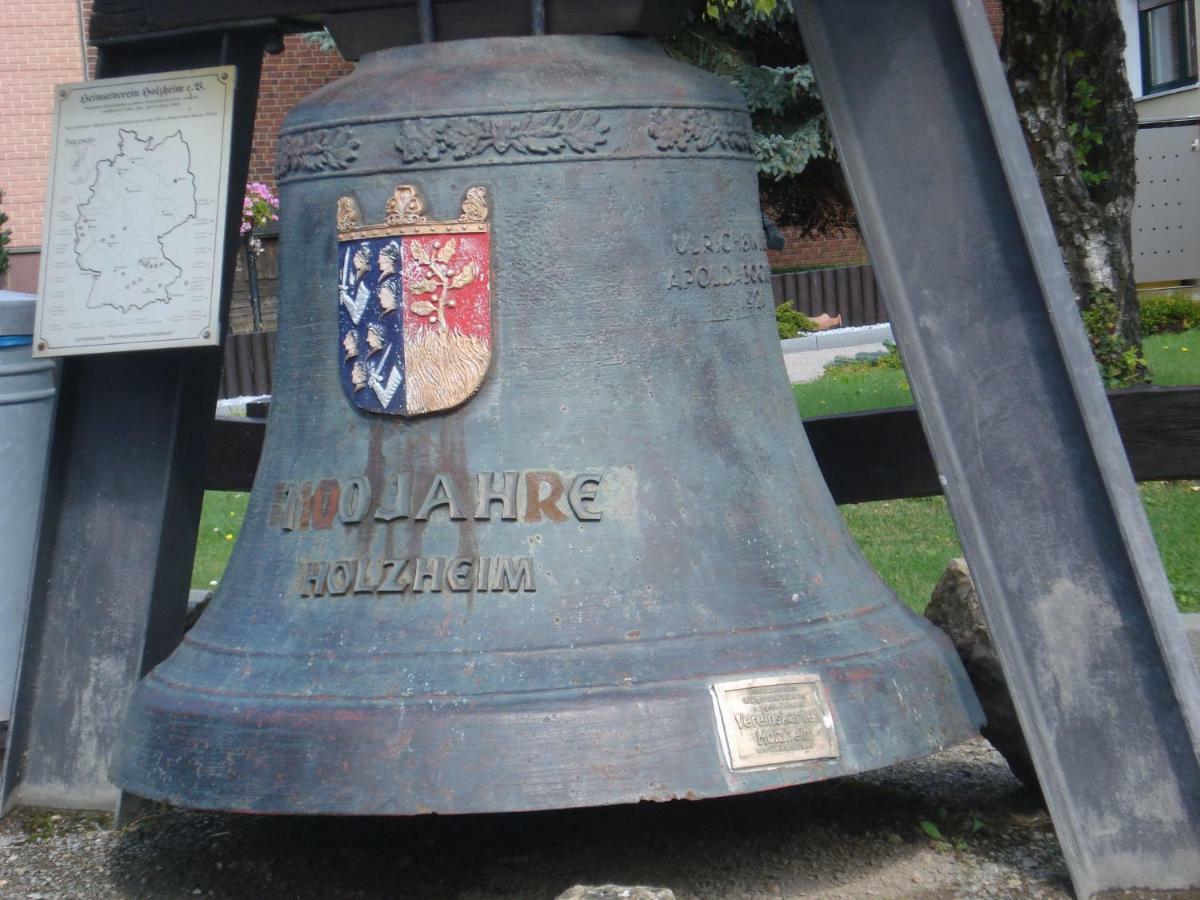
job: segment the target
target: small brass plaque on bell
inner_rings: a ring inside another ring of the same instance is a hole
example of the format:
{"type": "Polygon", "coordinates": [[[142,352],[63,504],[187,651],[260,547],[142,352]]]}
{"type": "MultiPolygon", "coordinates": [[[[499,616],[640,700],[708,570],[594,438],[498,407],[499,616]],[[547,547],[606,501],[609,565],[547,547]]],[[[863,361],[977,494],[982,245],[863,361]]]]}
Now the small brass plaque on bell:
{"type": "Polygon", "coordinates": [[[716,683],[712,688],[718,725],[723,736],[727,763],[732,770],[772,767],[816,759],[838,757],[839,751],[832,717],[827,708],[819,677],[815,675],[786,675],[716,683]]]}

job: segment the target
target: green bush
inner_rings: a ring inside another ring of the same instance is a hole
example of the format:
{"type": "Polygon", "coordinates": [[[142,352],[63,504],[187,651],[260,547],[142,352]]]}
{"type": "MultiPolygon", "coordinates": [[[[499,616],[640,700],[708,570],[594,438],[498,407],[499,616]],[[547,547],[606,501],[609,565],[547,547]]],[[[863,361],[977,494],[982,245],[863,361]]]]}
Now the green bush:
{"type": "Polygon", "coordinates": [[[1120,333],[1118,326],[1119,318],[1117,308],[1109,292],[1098,291],[1092,294],[1090,303],[1081,313],[1093,353],[1106,386],[1110,388],[1129,386],[1146,381],[1146,362],[1139,348],[1126,340],[1120,333]]]}
{"type": "Polygon", "coordinates": [[[884,341],[885,352],[876,358],[875,363],[877,367],[888,369],[903,369],[903,363],[897,345],[890,341],[884,341]]]}
{"type": "Polygon", "coordinates": [[[1184,331],[1200,325],[1200,300],[1181,293],[1152,294],[1143,299],[1140,304],[1141,335],[1146,336],[1163,333],[1172,333],[1184,331]]]}
{"type": "Polygon", "coordinates": [[[836,370],[841,374],[847,374],[868,371],[874,369],[886,369],[903,370],[903,363],[897,345],[889,341],[883,341],[885,350],[880,352],[861,352],[852,357],[838,357],[826,364],[826,371],[836,370]]]}
{"type": "Polygon", "coordinates": [[[802,333],[817,331],[816,323],[803,314],[795,310],[791,303],[787,302],[775,307],[775,311],[779,337],[783,339],[793,338],[802,333]]]}

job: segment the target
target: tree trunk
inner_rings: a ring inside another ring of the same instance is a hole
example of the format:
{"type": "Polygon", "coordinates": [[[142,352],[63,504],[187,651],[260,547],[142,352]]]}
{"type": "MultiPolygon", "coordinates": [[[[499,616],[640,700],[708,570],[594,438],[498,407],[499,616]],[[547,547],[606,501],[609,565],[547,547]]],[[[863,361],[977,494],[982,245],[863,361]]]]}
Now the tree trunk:
{"type": "Polygon", "coordinates": [[[1003,0],[1004,34],[1001,51],[1013,96],[1080,308],[1088,307],[1097,293],[1109,294],[1118,310],[1120,336],[1140,348],[1139,313],[1132,267],[1131,223],[1136,185],[1134,148],[1137,119],[1124,62],[1125,35],[1115,0],[1003,0]]]}

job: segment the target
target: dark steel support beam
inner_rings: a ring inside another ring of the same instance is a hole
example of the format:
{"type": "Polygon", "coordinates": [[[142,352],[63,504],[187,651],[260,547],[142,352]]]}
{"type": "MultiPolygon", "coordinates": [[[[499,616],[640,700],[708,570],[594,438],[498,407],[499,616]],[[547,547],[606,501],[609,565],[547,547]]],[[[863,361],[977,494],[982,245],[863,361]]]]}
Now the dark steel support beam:
{"type": "MultiPolygon", "coordinates": [[[[208,445],[220,380],[221,350],[217,347],[72,357],[64,360],[28,618],[0,796],[0,813],[20,804],[66,808],[113,809],[119,792],[108,780],[109,755],[135,681],[169,654],[181,638],[202,497],[208,445]]],[[[98,75],[108,77],[227,64],[237,65],[234,130],[227,197],[228,225],[222,281],[223,323],[228,309],[264,43],[271,33],[238,30],[101,49],[98,75]]]]}
{"type": "Polygon", "coordinates": [[[1197,757],[1200,683],[1091,355],[981,3],[968,0],[796,0],[796,9],[923,422],[1077,892],[1083,898],[1111,888],[1200,888],[1200,762],[1197,757]]]}

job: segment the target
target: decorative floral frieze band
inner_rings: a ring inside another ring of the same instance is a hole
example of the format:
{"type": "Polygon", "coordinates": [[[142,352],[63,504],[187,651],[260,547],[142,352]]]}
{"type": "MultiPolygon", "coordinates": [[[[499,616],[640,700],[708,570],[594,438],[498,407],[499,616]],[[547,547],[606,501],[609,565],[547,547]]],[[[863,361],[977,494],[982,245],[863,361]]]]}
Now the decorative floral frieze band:
{"type": "Polygon", "coordinates": [[[651,124],[646,129],[658,150],[702,153],[716,147],[730,152],[747,153],[752,150],[752,134],[749,118],[744,113],[697,109],[661,108],[650,110],[651,124]]]}
{"type": "Polygon", "coordinates": [[[276,176],[282,180],[329,176],[345,171],[376,174],[394,171],[398,162],[407,168],[440,167],[493,159],[507,164],[590,159],[633,159],[675,155],[751,157],[754,149],[749,115],[739,110],[688,107],[630,108],[584,109],[537,112],[424,117],[401,120],[359,122],[286,133],[280,137],[276,176]]]}
{"type": "Polygon", "coordinates": [[[357,158],[359,143],[349,126],[282,135],[279,139],[276,160],[276,177],[281,179],[293,174],[304,172],[311,173],[346,170],[357,158]]]}
{"type": "Polygon", "coordinates": [[[416,119],[403,122],[395,146],[405,164],[419,161],[436,162],[447,156],[455,160],[465,160],[490,150],[502,156],[510,150],[523,155],[595,154],[611,128],[597,111],[577,110],[572,112],[527,113],[519,118],[475,116],[449,119],[416,119]]]}

